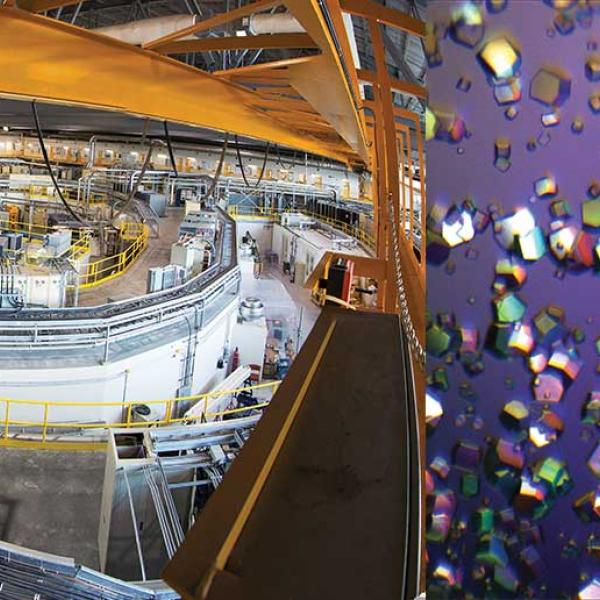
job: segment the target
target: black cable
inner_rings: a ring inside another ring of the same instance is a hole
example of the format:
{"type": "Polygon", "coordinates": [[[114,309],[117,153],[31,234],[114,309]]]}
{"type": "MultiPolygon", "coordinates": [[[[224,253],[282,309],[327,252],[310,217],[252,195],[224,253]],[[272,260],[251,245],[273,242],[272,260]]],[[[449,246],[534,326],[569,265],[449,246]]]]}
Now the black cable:
{"type": "Polygon", "coordinates": [[[262,180],[264,176],[267,162],[269,155],[270,144],[271,143],[267,142],[264,157],[263,164],[260,176],[257,181],[255,187],[258,187],[262,180]]]}
{"type": "Polygon", "coordinates": [[[243,179],[246,185],[246,186],[251,187],[246,177],[243,164],[242,162],[237,133],[234,137],[237,157],[238,161],[238,164],[242,174],[243,179]]]}
{"type": "Polygon", "coordinates": [[[175,160],[168,127],[167,120],[163,121],[165,137],[172,167],[175,177],[178,177],[178,173],[175,160]]]}
{"type": "Polygon", "coordinates": [[[207,198],[211,196],[214,192],[221,174],[222,168],[224,161],[228,145],[229,133],[230,132],[226,132],[225,135],[221,154],[218,166],[212,181],[211,185],[207,192],[207,198]]]}
{"type": "Polygon", "coordinates": [[[138,185],[141,182],[150,163],[153,150],[153,147],[156,142],[155,140],[151,140],[149,144],[146,156],[136,183],[135,178],[132,178],[132,187],[126,200],[122,207],[118,211],[117,216],[125,211],[129,206],[136,194],[138,185]]]}
{"type": "Polygon", "coordinates": [[[264,176],[268,159],[269,158],[270,142],[267,142],[265,150],[261,172],[256,184],[252,185],[249,183],[244,171],[237,135],[235,135],[235,143],[238,162],[245,183],[247,187],[254,188],[258,188],[264,176]]]}
{"type": "Polygon", "coordinates": [[[37,111],[36,102],[34,99],[31,104],[33,116],[34,117],[37,133],[38,140],[40,144],[43,157],[46,167],[49,172],[55,190],[63,204],[70,214],[80,223],[85,224],[78,214],[73,210],[64,197],[52,170],[51,166],[45,145],[37,111]]]}

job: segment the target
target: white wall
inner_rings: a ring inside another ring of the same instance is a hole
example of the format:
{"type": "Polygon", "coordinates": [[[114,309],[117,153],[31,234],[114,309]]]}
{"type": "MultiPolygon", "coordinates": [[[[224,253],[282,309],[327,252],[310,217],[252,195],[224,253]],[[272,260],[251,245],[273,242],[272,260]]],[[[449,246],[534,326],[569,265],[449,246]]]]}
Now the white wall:
{"type": "MultiPolygon", "coordinates": [[[[30,368],[24,363],[22,368],[0,369],[0,419],[5,419],[5,404],[1,402],[1,397],[58,402],[75,402],[90,405],[100,403],[117,403],[125,401],[142,401],[171,399],[177,395],[189,341],[186,337],[140,353],[125,359],[101,365],[79,367],[59,366],[55,368],[30,368]]],[[[212,388],[222,375],[217,368],[217,362],[230,338],[237,311],[237,298],[208,327],[197,334],[198,343],[196,347],[192,389],[193,393],[200,393],[212,388]]],[[[48,422],[120,422],[123,416],[121,406],[80,406],[49,407],[48,422]]],[[[11,419],[36,422],[44,422],[44,407],[27,404],[12,404],[9,415],[11,419]]],[[[154,408],[163,411],[167,404],[161,403],[154,408]]]]}
{"type": "Polygon", "coordinates": [[[238,245],[240,243],[244,234],[248,231],[257,242],[259,253],[264,255],[265,251],[271,250],[273,242],[273,237],[274,225],[272,221],[264,220],[258,220],[254,219],[244,220],[238,216],[236,219],[236,232],[238,245]]]}
{"type": "MultiPolygon", "coordinates": [[[[298,158],[294,163],[289,159],[285,159],[280,163],[276,154],[272,154],[266,162],[265,179],[281,180],[336,189],[339,197],[359,198],[362,186],[367,194],[370,194],[370,178],[364,179],[362,185],[360,177],[340,164],[325,162],[316,162],[305,165],[303,153],[298,152],[298,158]]],[[[114,166],[118,165],[123,168],[140,168],[147,151],[147,145],[136,143],[120,143],[99,141],[96,145],[96,164],[106,166],[110,163],[102,163],[106,150],[112,150],[111,161],[116,160],[114,166]]],[[[214,173],[220,157],[220,149],[207,150],[190,147],[184,148],[175,145],[174,154],[178,169],[183,172],[214,173]]],[[[87,162],[90,152],[89,140],[63,140],[56,138],[47,138],[46,145],[52,161],[77,161],[81,164],[87,162]]],[[[8,135],[0,136],[0,157],[22,156],[31,160],[42,160],[37,139],[33,137],[8,135]]],[[[242,155],[242,162],[247,176],[253,178],[260,171],[264,157],[262,153],[248,153],[244,151],[242,155]]],[[[234,147],[230,146],[226,154],[223,167],[223,177],[242,177],[234,147]]],[[[152,153],[152,168],[169,170],[171,166],[169,157],[166,151],[152,153]]]]}

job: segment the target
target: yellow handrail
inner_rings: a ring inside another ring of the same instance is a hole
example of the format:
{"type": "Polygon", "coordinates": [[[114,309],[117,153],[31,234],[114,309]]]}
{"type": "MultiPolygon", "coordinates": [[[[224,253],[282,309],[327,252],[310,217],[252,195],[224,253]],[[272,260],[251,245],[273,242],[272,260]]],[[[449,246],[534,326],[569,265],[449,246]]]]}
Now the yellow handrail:
{"type": "Polygon", "coordinates": [[[54,401],[19,399],[4,397],[0,399],[0,405],[4,404],[3,436],[0,440],[0,445],[16,445],[17,440],[10,437],[10,427],[33,429],[42,437],[38,447],[44,447],[52,443],[48,439],[53,430],[67,429],[82,432],[89,430],[108,430],[117,428],[143,427],[193,423],[198,421],[215,420],[228,415],[266,407],[270,403],[264,402],[251,406],[212,412],[208,411],[208,399],[234,395],[238,392],[270,388],[276,389],[282,381],[272,381],[245,387],[167,399],[111,402],[92,402],[54,401]],[[50,420],[52,407],[121,408],[126,417],[120,421],[112,422],[54,422],[50,420]],[[158,405],[165,405],[165,413],[164,417],[148,421],[133,421],[133,407],[143,405],[158,405]],[[173,407],[180,403],[193,401],[204,402],[203,410],[198,415],[177,417],[173,416],[173,407]],[[16,419],[11,416],[17,406],[40,407],[43,416],[40,421],[16,419]]]}
{"type": "Polygon", "coordinates": [[[375,239],[366,231],[362,228],[313,212],[300,209],[286,209],[282,210],[270,208],[266,209],[258,207],[243,207],[244,211],[239,211],[239,206],[230,206],[227,211],[232,218],[265,218],[277,219],[283,214],[291,212],[297,212],[330,225],[353,237],[362,243],[370,249],[374,250],[376,247],[375,239]]]}
{"type": "Polygon", "coordinates": [[[143,224],[133,223],[125,223],[120,230],[121,239],[125,241],[133,240],[126,249],[116,255],[105,257],[93,262],[87,264],[85,272],[80,275],[80,280],[79,289],[87,289],[99,285],[122,275],[135,261],[138,257],[147,247],[149,236],[149,230],[147,226],[143,224]],[[133,231],[138,234],[134,237],[129,236],[133,236],[133,231]]]}

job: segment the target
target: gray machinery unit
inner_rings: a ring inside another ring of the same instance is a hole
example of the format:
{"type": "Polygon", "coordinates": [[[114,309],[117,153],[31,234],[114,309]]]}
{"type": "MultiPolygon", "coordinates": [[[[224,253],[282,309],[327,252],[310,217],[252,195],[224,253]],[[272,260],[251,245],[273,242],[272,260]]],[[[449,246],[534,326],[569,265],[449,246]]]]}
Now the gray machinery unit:
{"type": "Polygon", "coordinates": [[[210,241],[214,242],[217,231],[217,224],[216,213],[209,211],[196,211],[187,213],[178,230],[180,236],[187,234],[193,236],[198,236],[210,241]]]}
{"type": "Polygon", "coordinates": [[[167,202],[167,196],[164,194],[153,192],[137,192],[136,197],[143,201],[160,217],[166,216],[167,202]]]}
{"type": "Polygon", "coordinates": [[[57,258],[65,254],[71,246],[72,240],[72,231],[69,229],[60,229],[62,230],[55,231],[44,236],[44,246],[50,256],[57,258]]]}
{"type": "Polygon", "coordinates": [[[187,278],[187,273],[186,269],[179,265],[175,264],[170,264],[162,267],[156,267],[148,269],[147,293],[159,292],[160,291],[175,287],[184,283],[187,278]]]}

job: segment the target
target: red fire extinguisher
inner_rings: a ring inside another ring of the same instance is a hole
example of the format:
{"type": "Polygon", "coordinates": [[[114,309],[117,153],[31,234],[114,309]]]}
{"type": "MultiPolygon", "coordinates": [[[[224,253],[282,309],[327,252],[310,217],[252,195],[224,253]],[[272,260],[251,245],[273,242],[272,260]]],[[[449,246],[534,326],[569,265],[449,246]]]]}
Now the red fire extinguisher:
{"type": "Polygon", "coordinates": [[[232,355],[231,366],[231,372],[234,372],[239,366],[240,360],[240,356],[238,347],[236,347],[232,355]]]}

